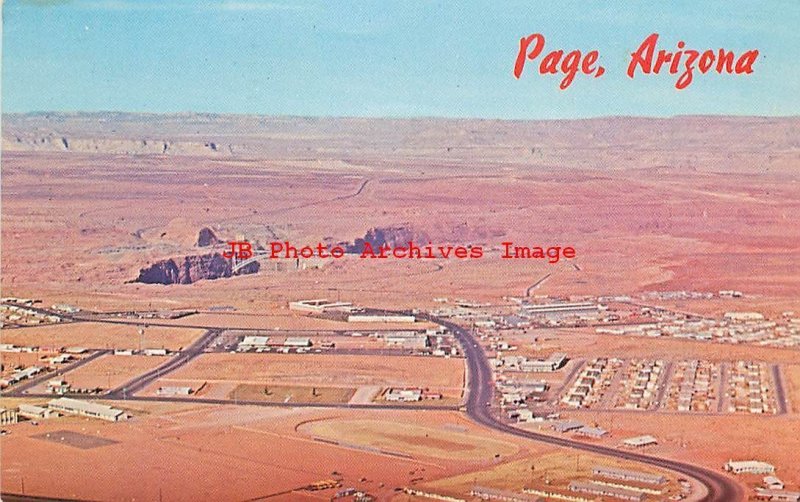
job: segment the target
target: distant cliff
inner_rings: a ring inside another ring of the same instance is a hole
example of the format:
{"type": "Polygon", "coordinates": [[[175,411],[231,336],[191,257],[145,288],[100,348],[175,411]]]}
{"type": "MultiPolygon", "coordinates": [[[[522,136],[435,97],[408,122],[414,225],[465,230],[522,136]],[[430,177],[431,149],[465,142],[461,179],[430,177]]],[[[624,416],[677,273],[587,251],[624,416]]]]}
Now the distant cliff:
{"type": "Polygon", "coordinates": [[[200,280],[211,280],[229,277],[236,275],[257,273],[260,268],[260,263],[254,262],[249,264],[235,272],[232,271],[232,264],[230,260],[226,259],[219,253],[187,256],[183,258],[161,260],[146,268],[141,269],[138,276],[133,282],[152,284],[191,284],[200,280]]]}

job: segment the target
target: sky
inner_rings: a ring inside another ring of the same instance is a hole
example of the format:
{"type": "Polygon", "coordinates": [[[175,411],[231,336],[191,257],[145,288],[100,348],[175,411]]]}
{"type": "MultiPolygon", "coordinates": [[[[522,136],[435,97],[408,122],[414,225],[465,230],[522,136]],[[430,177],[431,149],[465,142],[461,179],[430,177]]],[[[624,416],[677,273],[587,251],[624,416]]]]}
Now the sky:
{"type": "Polygon", "coordinates": [[[800,114],[800,3],[796,0],[750,1],[544,1],[318,0],[82,0],[8,0],[3,3],[2,67],[2,108],[3,112],[64,111],[196,112],[315,116],[408,117],[423,116],[516,119],[564,119],[616,115],[657,116],[712,114],[785,116],[800,114]],[[700,51],[723,48],[739,54],[755,48],[761,52],[751,75],[695,74],[693,83],[683,91],[675,89],[676,75],[625,75],[632,54],[650,33],[659,33],[659,47],[674,52],[679,40],[700,51]],[[539,32],[545,36],[545,51],[598,50],[606,73],[598,79],[579,75],[567,90],[559,90],[560,76],[538,74],[538,59],[528,64],[519,80],[512,73],[521,37],[539,32]]]}

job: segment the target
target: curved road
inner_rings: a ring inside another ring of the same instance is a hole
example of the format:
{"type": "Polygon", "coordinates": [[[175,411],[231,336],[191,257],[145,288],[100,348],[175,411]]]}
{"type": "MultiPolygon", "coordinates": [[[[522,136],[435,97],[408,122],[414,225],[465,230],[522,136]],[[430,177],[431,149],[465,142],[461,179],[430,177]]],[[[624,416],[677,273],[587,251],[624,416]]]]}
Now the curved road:
{"type": "Polygon", "coordinates": [[[563,447],[577,449],[601,455],[610,456],[647,464],[681,473],[697,480],[704,485],[708,493],[704,500],[719,502],[728,502],[746,499],[739,484],[725,475],[705,468],[672,460],[619,450],[610,447],[551,436],[517,428],[503,422],[493,415],[487,403],[491,403],[493,392],[492,373],[483,349],[467,330],[451,322],[429,316],[420,316],[450,329],[463,348],[468,368],[468,395],[466,403],[466,413],[476,422],[487,427],[510,434],[563,447]]]}

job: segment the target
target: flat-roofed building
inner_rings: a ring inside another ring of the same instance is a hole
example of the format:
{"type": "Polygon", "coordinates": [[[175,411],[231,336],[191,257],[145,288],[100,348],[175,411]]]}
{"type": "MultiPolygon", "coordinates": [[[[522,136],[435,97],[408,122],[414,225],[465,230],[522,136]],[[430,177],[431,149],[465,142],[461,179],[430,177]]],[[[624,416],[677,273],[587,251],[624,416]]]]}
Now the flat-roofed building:
{"type": "Polygon", "coordinates": [[[263,349],[267,347],[269,342],[270,338],[266,336],[260,336],[247,335],[243,339],[238,345],[238,350],[243,351],[247,351],[255,349],[263,349]]]}
{"type": "Polygon", "coordinates": [[[413,323],[417,321],[414,315],[379,315],[357,314],[355,315],[349,315],[346,322],[356,322],[379,323],[413,323]]]}
{"type": "Polygon", "coordinates": [[[191,394],[193,390],[191,387],[185,386],[166,386],[157,388],[156,394],[160,396],[187,396],[191,394]]]}
{"type": "Polygon", "coordinates": [[[346,302],[331,302],[326,299],[312,299],[308,300],[302,300],[291,302],[289,304],[289,309],[295,311],[313,313],[319,314],[331,311],[340,312],[350,312],[354,310],[352,303],[346,302]]]}
{"type": "Polygon", "coordinates": [[[283,344],[286,347],[311,347],[312,345],[311,339],[306,337],[287,337],[283,344]]]}
{"type": "Polygon", "coordinates": [[[500,490],[492,488],[479,486],[474,486],[469,494],[481,500],[493,500],[505,502],[535,502],[543,500],[540,497],[531,495],[504,490],[500,490]]]}
{"type": "Polygon", "coordinates": [[[665,476],[638,471],[602,466],[595,466],[593,469],[593,475],[598,477],[628,481],[633,481],[656,485],[666,483],[667,479],[665,476]]]}
{"type": "Polygon", "coordinates": [[[18,408],[18,415],[30,419],[45,419],[55,415],[57,417],[57,413],[47,408],[35,405],[27,404],[20,404],[18,408]]]}
{"type": "Polygon", "coordinates": [[[639,436],[633,437],[623,440],[623,445],[627,447],[638,448],[657,444],[657,438],[651,435],[643,435],[639,436]]]}
{"type": "Polygon", "coordinates": [[[763,482],[768,489],[783,490],[784,488],[784,483],[778,478],[776,476],[768,475],[763,478],[763,482]]]}
{"type": "Polygon", "coordinates": [[[540,359],[526,360],[520,363],[520,370],[527,372],[550,372],[555,371],[560,368],[565,364],[567,356],[565,353],[559,352],[551,354],[547,359],[540,359]]]}
{"type": "Polygon", "coordinates": [[[760,474],[770,474],[775,472],[775,466],[765,462],[752,460],[740,461],[736,461],[730,460],[724,466],[725,470],[737,474],[745,473],[760,474]]]}
{"type": "Polygon", "coordinates": [[[114,422],[126,419],[128,417],[123,410],[117,409],[110,406],[97,403],[78,400],[70,398],[59,398],[48,402],[49,409],[68,414],[75,414],[114,422]]]}
{"type": "Polygon", "coordinates": [[[586,426],[582,422],[571,420],[565,420],[563,421],[557,422],[552,425],[553,430],[558,431],[556,432],[564,433],[576,430],[586,426]]]}
{"type": "Polygon", "coordinates": [[[560,303],[541,304],[537,305],[533,304],[526,304],[521,307],[523,313],[532,316],[539,316],[551,318],[557,318],[574,316],[579,317],[593,317],[598,315],[603,308],[601,305],[591,302],[558,302],[560,303]]]}
{"type": "Polygon", "coordinates": [[[390,388],[386,393],[384,397],[386,401],[405,402],[409,402],[420,401],[422,398],[422,390],[418,388],[390,388]]]}
{"type": "Polygon", "coordinates": [[[757,487],[755,490],[756,498],[772,501],[783,502],[800,502],[800,492],[791,491],[787,491],[757,487]]]}
{"type": "Polygon", "coordinates": [[[571,481],[568,487],[569,491],[594,495],[598,495],[604,497],[609,497],[621,500],[634,501],[644,501],[646,496],[644,493],[629,489],[617,487],[590,481],[571,481]]]}
{"type": "Polygon", "coordinates": [[[383,336],[385,343],[390,346],[398,346],[409,349],[424,349],[430,346],[428,335],[412,331],[398,331],[386,333],[383,336]]]}

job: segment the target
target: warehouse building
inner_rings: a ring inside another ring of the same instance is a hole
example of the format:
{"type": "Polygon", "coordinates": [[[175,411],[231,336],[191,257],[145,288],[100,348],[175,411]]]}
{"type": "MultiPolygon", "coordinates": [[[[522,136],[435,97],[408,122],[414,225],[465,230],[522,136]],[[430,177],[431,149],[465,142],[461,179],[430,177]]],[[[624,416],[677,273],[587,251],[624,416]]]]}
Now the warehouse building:
{"type": "Polygon", "coordinates": [[[555,303],[535,305],[531,304],[526,304],[521,307],[523,313],[532,316],[540,316],[550,318],[559,318],[575,316],[576,317],[594,317],[598,315],[602,309],[601,305],[590,302],[579,302],[575,303],[555,303]]]}
{"type": "Polygon", "coordinates": [[[123,410],[113,408],[110,406],[68,398],[59,398],[48,402],[49,409],[68,414],[75,414],[114,422],[126,419],[128,418],[123,410]]]}

